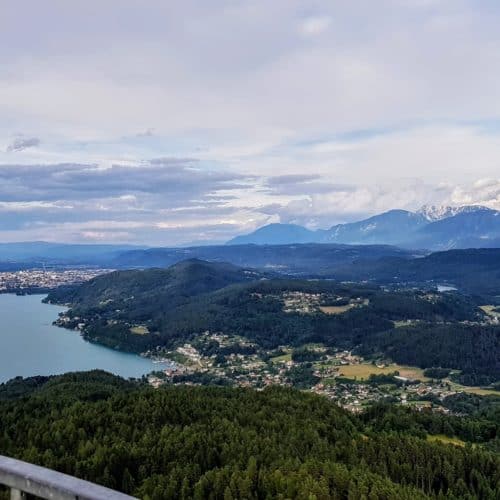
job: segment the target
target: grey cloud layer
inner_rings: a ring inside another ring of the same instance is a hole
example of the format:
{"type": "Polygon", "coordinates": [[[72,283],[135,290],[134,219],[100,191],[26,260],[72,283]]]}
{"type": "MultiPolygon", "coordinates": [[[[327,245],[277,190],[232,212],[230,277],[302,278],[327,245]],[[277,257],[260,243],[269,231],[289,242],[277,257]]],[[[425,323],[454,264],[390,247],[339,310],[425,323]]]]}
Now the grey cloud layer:
{"type": "Polygon", "coordinates": [[[424,203],[437,203],[447,200],[453,203],[478,203],[486,200],[490,206],[500,208],[500,180],[483,179],[470,186],[437,186],[424,183],[417,179],[397,182],[389,185],[364,185],[336,184],[317,174],[303,174],[276,176],[265,178],[239,174],[209,167],[192,158],[159,158],[133,166],[114,165],[109,168],[83,164],[0,165],[0,232],[13,240],[17,234],[39,239],[56,239],[148,242],[152,244],[177,244],[200,239],[223,241],[238,233],[271,221],[292,222],[317,227],[328,227],[336,223],[363,217],[371,213],[396,207],[413,209],[424,203]],[[265,198],[270,203],[260,203],[265,198]]]}
{"type": "Polygon", "coordinates": [[[164,206],[176,206],[192,200],[201,199],[218,191],[239,189],[247,187],[248,176],[213,170],[194,165],[193,160],[161,159],[135,166],[113,165],[107,169],[96,165],[74,164],[34,165],[0,165],[0,201],[67,200],[120,196],[141,193],[164,196],[164,206]]]}
{"type": "Polygon", "coordinates": [[[28,138],[20,137],[16,137],[7,147],[5,152],[19,152],[29,148],[38,146],[40,144],[40,140],[35,137],[28,138]]]}
{"type": "Polygon", "coordinates": [[[80,236],[113,241],[118,237],[124,240],[143,241],[153,241],[168,232],[170,237],[182,234],[185,239],[196,239],[196,235],[209,237],[207,231],[226,233],[227,228],[238,226],[239,222],[231,222],[238,211],[229,203],[236,198],[232,191],[248,189],[255,178],[208,167],[191,158],[159,158],[133,166],[113,165],[107,168],[94,165],[80,164],[0,165],[0,230],[6,234],[10,231],[23,231],[50,240],[54,231],[63,237],[74,239],[80,236]]]}
{"type": "Polygon", "coordinates": [[[324,2],[291,0],[229,2],[225,0],[170,2],[150,0],[144,3],[133,0],[75,0],[62,6],[57,0],[19,0],[2,4],[2,30],[0,34],[0,61],[3,71],[0,110],[7,123],[29,121],[42,131],[48,128],[67,133],[92,131],[126,135],[149,129],[159,133],[202,128],[238,132],[243,137],[258,130],[282,129],[296,133],[343,131],[440,118],[458,120],[489,118],[500,113],[497,91],[500,84],[498,23],[500,18],[499,2],[464,0],[397,1],[393,0],[324,2]]]}

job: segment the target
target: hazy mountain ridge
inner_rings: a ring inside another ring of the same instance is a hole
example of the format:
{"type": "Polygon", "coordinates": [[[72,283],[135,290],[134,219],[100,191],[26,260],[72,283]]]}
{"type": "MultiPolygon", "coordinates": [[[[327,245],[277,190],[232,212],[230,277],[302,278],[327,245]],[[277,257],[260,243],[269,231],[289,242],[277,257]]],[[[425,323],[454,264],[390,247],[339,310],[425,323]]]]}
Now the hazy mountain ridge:
{"type": "MultiPolygon", "coordinates": [[[[290,243],[291,238],[294,243],[311,243],[317,241],[317,232],[313,231],[301,226],[293,224],[283,224],[275,223],[264,226],[252,233],[252,244],[264,244],[277,245],[290,243]]],[[[247,236],[244,235],[233,238],[230,243],[236,245],[243,244],[247,244],[247,236]]]]}
{"type": "Polygon", "coordinates": [[[313,243],[278,245],[233,245],[178,247],[161,247],[145,248],[112,246],[80,245],[57,245],[38,243],[0,244],[0,271],[12,271],[46,267],[88,266],[112,269],[150,268],[156,267],[164,268],[187,259],[199,259],[214,262],[228,262],[241,267],[258,268],[294,274],[306,274],[318,272],[327,273],[340,265],[346,265],[354,261],[378,259],[382,257],[396,257],[409,258],[416,254],[423,255],[424,253],[407,250],[388,245],[363,245],[317,244],[313,243]],[[19,249],[18,257],[14,260],[12,252],[14,248],[19,249]],[[44,249],[44,255],[40,253],[40,248],[44,249]]]}
{"type": "Polygon", "coordinates": [[[311,230],[295,224],[269,224],[247,235],[241,235],[222,245],[199,245],[187,247],[154,247],[119,244],[73,244],[38,242],[0,243],[0,267],[4,270],[12,270],[46,266],[95,266],[111,268],[167,266],[188,258],[199,258],[205,260],[230,262],[236,265],[254,267],[290,268],[297,272],[297,261],[320,259],[324,268],[328,264],[338,265],[339,260],[373,258],[399,255],[406,252],[409,256],[416,249],[432,251],[471,248],[500,248],[500,212],[481,206],[445,207],[425,206],[415,212],[400,210],[391,210],[357,222],[337,224],[327,229],[311,230]]]}
{"type": "Polygon", "coordinates": [[[386,244],[399,244],[402,238],[405,239],[409,238],[420,228],[426,224],[426,220],[422,215],[402,210],[391,210],[382,214],[374,216],[362,221],[352,223],[335,225],[324,233],[319,232],[320,243],[369,244],[376,244],[383,241],[386,244]]]}
{"type": "Polygon", "coordinates": [[[186,259],[196,258],[214,262],[229,262],[238,266],[263,269],[292,274],[330,274],[336,269],[360,260],[365,261],[377,260],[381,258],[396,257],[404,259],[423,254],[410,251],[387,245],[353,245],[331,244],[306,244],[262,245],[248,244],[235,246],[231,245],[183,248],[156,248],[124,252],[110,264],[115,268],[137,268],[166,267],[186,259]]]}
{"type": "Polygon", "coordinates": [[[407,248],[426,248],[430,250],[442,250],[456,248],[485,247],[500,247],[500,212],[483,206],[442,207],[432,206],[425,206],[415,212],[400,210],[391,210],[358,222],[334,225],[330,229],[313,231],[290,224],[274,224],[265,226],[250,234],[240,236],[229,241],[228,245],[247,244],[273,244],[277,239],[282,244],[288,244],[308,242],[315,243],[366,244],[385,244],[401,246],[407,248]]]}
{"type": "Polygon", "coordinates": [[[338,280],[369,281],[380,283],[434,284],[441,283],[447,283],[458,287],[460,291],[478,296],[482,296],[485,303],[500,303],[498,292],[500,285],[500,248],[484,248],[482,249],[460,249],[436,252],[422,258],[406,259],[389,257],[371,261],[357,261],[343,268],[337,268],[334,275],[338,280]]]}

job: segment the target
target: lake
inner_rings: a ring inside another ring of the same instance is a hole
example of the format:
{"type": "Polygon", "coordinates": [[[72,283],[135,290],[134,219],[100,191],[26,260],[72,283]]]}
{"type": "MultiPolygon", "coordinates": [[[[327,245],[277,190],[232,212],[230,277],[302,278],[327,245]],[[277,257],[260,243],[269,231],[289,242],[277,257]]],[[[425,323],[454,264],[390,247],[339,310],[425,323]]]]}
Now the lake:
{"type": "Polygon", "coordinates": [[[19,296],[11,294],[0,294],[0,383],[19,375],[26,377],[37,375],[50,375],[73,371],[89,370],[99,368],[124,377],[139,377],[154,370],[165,368],[168,364],[158,364],[134,354],[124,353],[85,341],[78,332],[62,329],[51,324],[65,308],[58,306],[42,304],[43,295],[19,296]]]}

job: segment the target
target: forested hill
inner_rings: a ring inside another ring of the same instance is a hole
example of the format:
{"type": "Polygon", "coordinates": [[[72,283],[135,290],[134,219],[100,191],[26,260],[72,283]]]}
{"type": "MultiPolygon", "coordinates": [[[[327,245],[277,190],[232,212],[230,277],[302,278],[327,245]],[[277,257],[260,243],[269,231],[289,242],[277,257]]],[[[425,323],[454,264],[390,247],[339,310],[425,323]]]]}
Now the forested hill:
{"type": "Polygon", "coordinates": [[[386,357],[400,363],[415,365],[425,368],[438,367],[461,370],[458,380],[468,385],[489,384],[500,381],[500,326],[487,324],[488,317],[471,298],[458,293],[439,293],[415,290],[386,290],[374,285],[335,282],[330,280],[262,279],[264,275],[229,265],[191,260],[164,270],[157,269],[116,272],[102,276],[71,290],[60,289],[49,295],[47,300],[70,303],[71,307],[58,322],[61,326],[80,329],[87,340],[126,351],[143,352],[159,349],[173,350],[187,342],[196,342],[206,330],[244,339],[252,344],[251,353],[259,352],[265,357],[269,351],[285,345],[297,348],[309,343],[320,343],[333,349],[353,349],[372,358],[386,357]],[[339,315],[323,312],[332,309],[342,311],[339,315]]]}
{"type": "Polygon", "coordinates": [[[467,293],[482,295],[500,303],[500,248],[491,249],[478,249],[454,250],[433,253],[425,257],[412,259],[390,258],[384,258],[369,261],[365,260],[358,261],[342,268],[337,269],[334,274],[338,279],[363,280],[369,280],[381,283],[399,283],[403,282],[422,283],[432,281],[436,283],[450,282],[467,293]]]}
{"type": "Polygon", "coordinates": [[[52,292],[48,297],[47,301],[69,303],[78,307],[95,307],[113,302],[123,304],[128,302],[143,303],[148,310],[153,306],[160,304],[174,305],[181,302],[187,298],[219,289],[232,284],[256,280],[266,276],[256,271],[240,268],[227,263],[209,262],[193,259],[189,259],[176,264],[166,269],[156,269],[118,271],[99,276],[79,286],[67,288],[63,287],[52,292]]]}
{"type": "Polygon", "coordinates": [[[322,342],[329,346],[352,347],[374,333],[386,331],[394,328],[394,322],[408,319],[428,321],[451,321],[478,320],[483,313],[468,298],[455,294],[430,294],[413,290],[390,292],[373,285],[341,284],[328,280],[261,279],[264,275],[227,265],[188,260],[165,270],[153,270],[117,272],[102,276],[71,290],[60,289],[48,296],[47,301],[71,304],[71,308],[60,323],[64,326],[81,328],[85,338],[119,349],[141,352],[158,347],[170,348],[193,339],[206,330],[243,337],[268,350],[286,344],[297,346],[310,342],[322,342]],[[327,314],[321,310],[321,305],[346,307],[343,314],[327,314]]]}
{"type": "Polygon", "coordinates": [[[421,252],[411,252],[388,246],[366,245],[350,246],[346,245],[298,244],[296,245],[251,245],[216,247],[203,247],[187,249],[161,249],[139,250],[124,253],[114,264],[119,267],[125,266],[134,267],[169,266],[188,256],[194,256],[211,261],[226,261],[237,265],[307,277],[333,278],[338,280],[361,281],[367,280],[378,283],[451,283],[468,293],[480,295],[500,304],[500,248],[452,250],[432,253],[427,255],[421,252]]]}
{"type": "Polygon", "coordinates": [[[494,413],[460,418],[413,412],[404,408],[375,407],[360,418],[349,415],[325,398],[285,388],[274,387],[260,392],[244,389],[174,386],[157,389],[125,381],[101,371],[25,380],[19,379],[0,386],[0,453],[39,464],[151,500],[188,499],[264,499],[285,498],[409,500],[432,498],[497,498],[500,494],[500,460],[498,454],[488,450],[497,438],[498,428],[494,413]],[[439,433],[469,441],[473,446],[446,445],[432,440],[430,435],[439,433]]]}
{"type": "Polygon", "coordinates": [[[461,374],[456,376],[457,380],[466,385],[487,385],[494,382],[500,381],[500,328],[496,326],[458,324],[432,324],[403,327],[366,337],[358,350],[365,355],[382,352],[391,359],[403,364],[416,365],[423,368],[438,366],[445,368],[461,370],[461,374]]]}

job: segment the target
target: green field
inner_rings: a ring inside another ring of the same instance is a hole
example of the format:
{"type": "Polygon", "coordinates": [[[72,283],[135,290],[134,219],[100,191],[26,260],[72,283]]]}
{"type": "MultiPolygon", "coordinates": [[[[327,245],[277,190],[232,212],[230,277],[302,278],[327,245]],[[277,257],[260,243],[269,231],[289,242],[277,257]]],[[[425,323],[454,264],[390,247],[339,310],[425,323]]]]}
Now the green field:
{"type": "Polygon", "coordinates": [[[176,351],[172,351],[167,354],[166,357],[167,358],[179,364],[186,365],[191,365],[192,363],[188,357],[183,354],[176,351]]]}
{"type": "Polygon", "coordinates": [[[319,308],[323,313],[331,315],[341,314],[346,312],[354,307],[353,303],[348,305],[340,306],[320,306],[319,308]]]}
{"type": "Polygon", "coordinates": [[[500,396],[500,391],[478,387],[470,386],[465,386],[454,383],[451,383],[452,389],[458,392],[465,392],[470,394],[474,394],[482,396],[500,396]]]}
{"type": "Polygon", "coordinates": [[[285,354],[269,359],[273,363],[284,363],[288,361],[291,361],[292,353],[290,352],[285,354]]]}
{"type": "Polygon", "coordinates": [[[349,378],[355,378],[359,380],[367,380],[371,374],[377,375],[393,373],[395,370],[399,372],[400,376],[412,379],[418,379],[424,381],[431,380],[423,375],[423,370],[417,367],[407,366],[396,364],[391,364],[384,367],[380,368],[370,363],[361,363],[363,364],[344,365],[339,367],[339,375],[349,378]]]}
{"type": "Polygon", "coordinates": [[[145,335],[149,334],[149,329],[145,326],[135,326],[130,328],[130,332],[133,334],[140,335],[145,335]]]}
{"type": "Polygon", "coordinates": [[[484,306],[480,306],[480,309],[488,315],[488,316],[495,317],[499,316],[498,307],[499,306],[491,305],[482,305],[484,306]]]}

